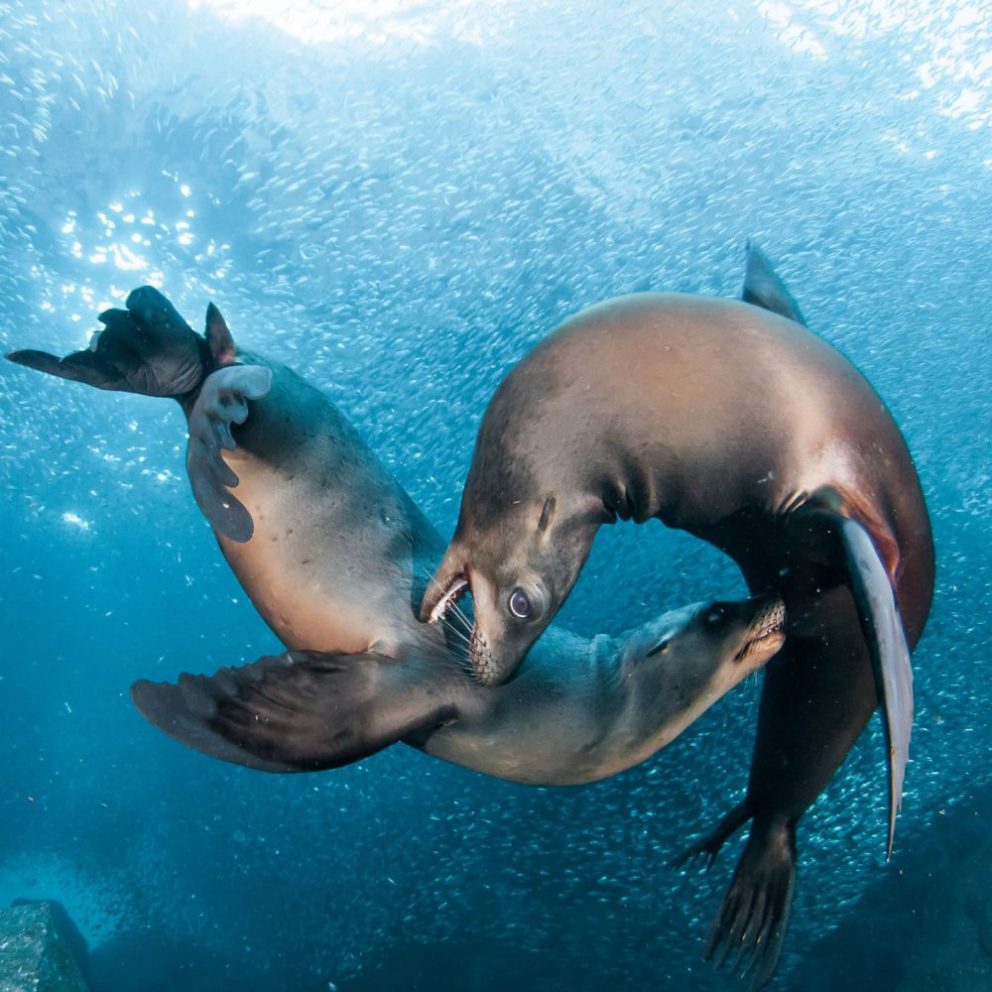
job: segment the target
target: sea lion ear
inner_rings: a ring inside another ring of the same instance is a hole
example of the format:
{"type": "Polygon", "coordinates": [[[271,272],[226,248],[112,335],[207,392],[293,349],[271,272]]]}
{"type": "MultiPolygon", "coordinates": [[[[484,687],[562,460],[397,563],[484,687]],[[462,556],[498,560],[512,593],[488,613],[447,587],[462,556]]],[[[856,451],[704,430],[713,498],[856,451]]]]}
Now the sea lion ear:
{"type": "Polygon", "coordinates": [[[745,277],[741,295],[743,301],[783,316],[803,326],[808,325],[794,299],[783,281],[775,271],[766,255],[754,242],[749,240],[746,247],[746,260],[745,277]]]}
{"type": "Polygon", "coordinates": [[[556,498],[552,495],[545,499],[537,527],[538,531],[542,533],[546,532],[550,526],[554,518],[556,509],[556,498]]]}
{"type": "Polygon", "coordinates": [[[220,366],[229,365],[236,361],[237,355],[237,348],[224,318],[219,310],[214,304],[209,303],[206,314],[206,338],[212,355],[216,363],[220,366]]]}

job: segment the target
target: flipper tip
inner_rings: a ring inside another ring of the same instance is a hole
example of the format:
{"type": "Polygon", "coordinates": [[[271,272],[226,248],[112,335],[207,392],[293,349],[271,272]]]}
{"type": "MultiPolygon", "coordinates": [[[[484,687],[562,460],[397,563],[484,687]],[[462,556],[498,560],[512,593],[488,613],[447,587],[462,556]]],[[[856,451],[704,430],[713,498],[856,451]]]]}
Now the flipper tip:
{"type": "Polygon", "coordinates": [[[741,297],[743,301],[780,315],[806,327],[806,321],[797,303],[772,265],[767,255],[753,238],[749,238],[746,243],[745,276],[741,297]]]}

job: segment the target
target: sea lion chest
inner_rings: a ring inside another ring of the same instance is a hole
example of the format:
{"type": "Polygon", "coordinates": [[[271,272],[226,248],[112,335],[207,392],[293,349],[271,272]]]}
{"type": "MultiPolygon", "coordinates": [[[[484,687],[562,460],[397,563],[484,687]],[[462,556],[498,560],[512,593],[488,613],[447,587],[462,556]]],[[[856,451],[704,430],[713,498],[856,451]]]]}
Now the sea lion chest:
{"type": "Polygon", "coordinates": [[[348,422],[314,389],[287,369],[273,365],[273,386],[268,396],[253,405],[251,416],[235,433],[238,448],[224,457],[240,480],[233,492],[253,516],[254,534],[245,544],[218,537],[221,549],[257,609],[288,648],[357,653],[373,650],[390,655],[398,643],[415,642],[425,634],[412,615],[410,599],[417,538],[410,521],[417,512],[348,422]]]}

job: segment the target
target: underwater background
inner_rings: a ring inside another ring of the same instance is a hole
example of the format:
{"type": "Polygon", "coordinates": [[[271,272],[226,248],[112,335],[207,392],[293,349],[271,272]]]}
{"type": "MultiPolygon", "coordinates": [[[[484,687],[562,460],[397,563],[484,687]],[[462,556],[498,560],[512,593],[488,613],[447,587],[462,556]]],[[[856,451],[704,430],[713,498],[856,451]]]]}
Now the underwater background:
{"type": "MultiPolygon", "coordinates": [[[[885,866],[885,756],[877,717],[800,827],[796,900],[774,989],[976,989],[992,987],[990,645],[992,605],[992,332],[992,2],[811,0],[337,2],[34,0],[0,4],[0,346],[66,352],[86,346],[98,313],[144,282],[160,286],[195,328],[213,299],[241,345],[289,365],[328,392],[446,536],[451,533],[479,419],[492,390],[512,363],[567,314],[616,294],[651,289],[737,295],[749,236],[767,250],[812,325],[868,375],[907,435],[935,525],[939,583],[929,627],[914,656],[917,715],[893,862],[885,866]]],[[[188,490],[183,416],[173,402],[102,393],[6,365],[0,371],[0,907],[21,896],[61,899],[88,941],[96,992],[448,989],[456,990],[743,989],[743,983],[701,961],[706,933],[737,859],[738,838],[709,873],[669,871],[665,863],[744,794],[761,679],[742,685],[668,749],[632,771],[591,787],[541,790],[487,779],[399,746],[338,772],[280,778],[219,763],[184,749],[146,724],[127,699],[130,683],[247,662],[279,648],[229,571],[188,490]]],[[[734,566],[708,545],[655,525],[606,528],[559,621],[581,633],[619,632],[671,606],[745,592],[734,566]]]]}

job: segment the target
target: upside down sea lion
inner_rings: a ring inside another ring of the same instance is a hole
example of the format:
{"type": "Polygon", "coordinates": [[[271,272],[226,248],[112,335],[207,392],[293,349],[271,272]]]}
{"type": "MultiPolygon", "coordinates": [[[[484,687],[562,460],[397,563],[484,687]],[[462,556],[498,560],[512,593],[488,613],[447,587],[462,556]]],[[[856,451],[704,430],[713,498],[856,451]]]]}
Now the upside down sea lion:
{"type": "Polygon", "coordinates": [[[901,792],[912,714],[910,651],[921,635],[933,594],[934,560],[929,520],[914,465],[895,423],[871,386],[838,352],[806,329],[792,299],[759,250],[751,248],[742,303],[681,294],[637,294],[592,307],[571,318],[534,348],[502,381],[485,412],[464,490],[457,529],[422,603],[421,618],[436,620],[468,589],[475,613],[470,661],[482,681],[496,685],[511,677],[570,592],[600,526],[620,518],[643,522],[653,518],[707,540],[736,560],[753,594],[782,595],[791,621],[785,648],[766,675],[747,796],[693,852],[714,856],[725,839],[751,819],[751,833],[709,938],[708,953],[747,955],[759,985],[771,974],[785,933],[794,880],[796,823],[836,770],[880,700],[889,747],[889,849],[901,792]]]}
{"type": "Polygon", "coordinates": [[[726,691],[766,662],[781,646],[784,614],[778,597],[761,597],[740,603],[703,603],[663,615],[620,638],[582,638],[551,629],[513,683],[493,693],[465,672],[458,621],[448,631],[418,623],[414,610],[444,541],[329,399],[282,366],[238,350],[218,310],[208,308],[206,339],[195,334],[161,294],[147,286],[130,294],[126,310],[101,315],[107,327],[89,350],[60,359],[38,352],[16,352],[9,357],[21,364],[95,386],[178,398],[189,420],[188,468],[197,500],[215,529],[221,548],[251,599],[290,652],[209,676],[182,675],[177,685],[136,682],[132,697],[143,714],[165,732],[213,757],[269,771],[306,771],[343,765],[401,740],[443,759],[503,778],[539,785],[590,782],[629,767],[669,742],[726,691]]]}

